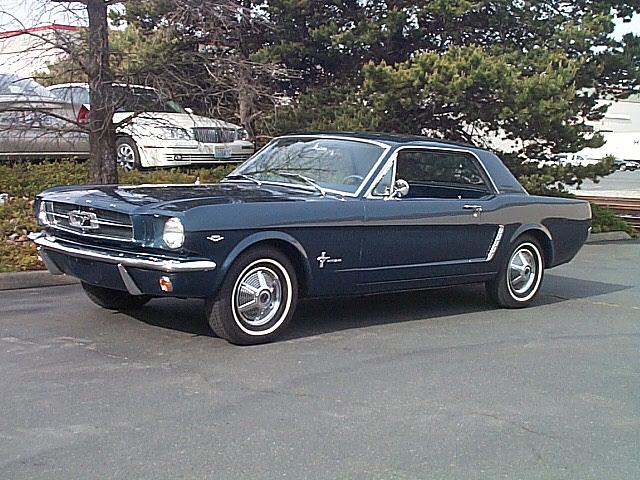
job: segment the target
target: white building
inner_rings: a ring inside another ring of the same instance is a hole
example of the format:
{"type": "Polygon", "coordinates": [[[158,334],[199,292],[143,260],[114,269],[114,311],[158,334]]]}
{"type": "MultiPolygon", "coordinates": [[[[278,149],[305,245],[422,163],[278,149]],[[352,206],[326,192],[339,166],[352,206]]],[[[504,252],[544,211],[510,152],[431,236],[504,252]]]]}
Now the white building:
{"type": "Polygon", "coordinates": [[[597,159],[610,155],[620,159],[640,161],[640,94],[636,93],[625,99],[606,99],[598,101],[598,105],[609,105],[603,119],[593,122],[585,122],[594,128],[594,132],[600,132],[606,141],[602,147],[595,149],[588,148],[578,152],[587,157],[597,159]]]}
{"type": "Polygon", "coordinates": [[[68,25],[53,24],[18,30],[0,32],[0,72],[9,73],[14,73],[20,76],[29,77],[35,73],[47,70],[47,64],[53,63],[67,55],[64,50],[55,46],[78,42],[81,34],[82,27],[68,25]]]}
{"type": "MultiPolygon", "coordinates": [[[[619,159],[640,161],[640,93],[635,93],[624,99],[604,98],[596,102],[597,106],[608,106],[604,117],[597,121],[584,121],[592,130],[601,134],[605,141],[604,145],[596,149],[586,148],[576,153],[588,159],[600,160],[607,156],[612,156],[619,159]]],[[[520,152],[526,144],[520,139],[507,139],[506,132],[502,131],[497,132],[475,126],[468,126],[466,130],[468,134],[474,137],[482,146],[504,153],[520,152]]]]}

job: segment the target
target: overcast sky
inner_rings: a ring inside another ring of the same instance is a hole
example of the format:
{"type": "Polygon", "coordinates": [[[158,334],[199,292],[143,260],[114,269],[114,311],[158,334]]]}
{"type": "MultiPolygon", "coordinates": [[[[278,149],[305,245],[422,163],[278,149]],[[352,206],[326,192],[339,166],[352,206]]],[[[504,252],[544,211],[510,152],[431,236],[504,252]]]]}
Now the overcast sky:
{"type": "MultiPolygon", "coordinates": [[[[79,3],[59,3],[46,0],[0,0],[0,31],[24,28],[38,25],[54,23],[77,25],[81,25],[85,23],[84,7],[79,3]]],[[[619,23],[614,35],[618,38],[627,33],[634,33],[640,36],[640,16],[636,15],[630,23],[619,23]]]]}

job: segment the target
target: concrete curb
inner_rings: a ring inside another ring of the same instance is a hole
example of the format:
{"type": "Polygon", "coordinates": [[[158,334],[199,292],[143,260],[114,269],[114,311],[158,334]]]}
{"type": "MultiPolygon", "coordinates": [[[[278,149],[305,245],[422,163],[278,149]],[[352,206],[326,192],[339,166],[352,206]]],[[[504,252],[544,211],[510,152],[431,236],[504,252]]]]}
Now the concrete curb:
{"type": "Polygon", "coordinates": [[[40,271],[32,271],[20,272],[0,273],[0,291],[5,290],[23,289],[76,284],[80,282],[76,278],[64,275],[53,275],[45,270],[40,271]]]}
{"type": "Polygon", "coordinates": [[[630,235],[623,231],[615,231],[611,232],[594,233],[590,234],[586,242],[587,243],[592,243],[610,241],[618,241],[631,240],[630,235]]]}

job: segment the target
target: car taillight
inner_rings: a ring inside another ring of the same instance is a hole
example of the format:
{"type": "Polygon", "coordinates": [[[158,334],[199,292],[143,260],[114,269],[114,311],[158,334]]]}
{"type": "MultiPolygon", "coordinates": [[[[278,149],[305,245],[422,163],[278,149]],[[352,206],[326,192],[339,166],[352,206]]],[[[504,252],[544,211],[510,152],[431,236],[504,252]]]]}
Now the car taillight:
{"type": "Polygon", "coordinates": [[[89,109],[82,105],[79,110],[77,116],[77,122],[80,123],[88,123],[89,121],[89,109]]]}

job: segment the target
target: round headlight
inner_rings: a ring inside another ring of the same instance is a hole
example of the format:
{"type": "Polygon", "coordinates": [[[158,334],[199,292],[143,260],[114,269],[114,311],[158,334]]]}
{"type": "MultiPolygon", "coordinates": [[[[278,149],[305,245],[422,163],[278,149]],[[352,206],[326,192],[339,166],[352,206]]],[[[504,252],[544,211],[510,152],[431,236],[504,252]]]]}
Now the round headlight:
{"type": "Polygon", "coordinates": [[[184,242],[184,228],[182,222],[177,217],[173,217],[168,219],[165,223],[163,233],[163,240],[168,247],[172,249],[176,249],[181,247],[184,242]]]}
{"type": "Polygon", "coordinates": [[[44,201],[41,201],[39,205],[38,213],[37,217],[38,221],[41,225],[45,226],[49,224],[49,219],[48,221],[45,203],[44,201]]]}

